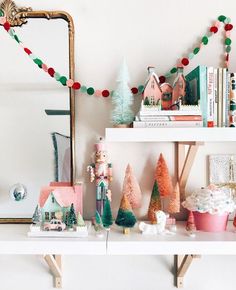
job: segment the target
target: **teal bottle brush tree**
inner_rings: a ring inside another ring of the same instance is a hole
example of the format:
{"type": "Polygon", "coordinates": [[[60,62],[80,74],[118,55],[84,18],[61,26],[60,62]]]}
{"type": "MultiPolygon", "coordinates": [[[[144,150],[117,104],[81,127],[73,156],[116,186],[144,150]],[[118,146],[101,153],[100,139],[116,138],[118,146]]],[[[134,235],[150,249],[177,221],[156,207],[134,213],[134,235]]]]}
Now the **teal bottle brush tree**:
{"type": "Polygon", "coordinates": [[[132,122],[133,122],[134,118],[134,114],[131,108],[133,104],[133,95],[131,90],[128,85],[129,81],[129,76],[128,69],[127,65],[125,61],[123,61],[117,80],[117,87],[115,91],[113,92],[112,99],[113,108],[112,113],[112,122],[115,128],[116,127],[129,127],[132,122]]]}

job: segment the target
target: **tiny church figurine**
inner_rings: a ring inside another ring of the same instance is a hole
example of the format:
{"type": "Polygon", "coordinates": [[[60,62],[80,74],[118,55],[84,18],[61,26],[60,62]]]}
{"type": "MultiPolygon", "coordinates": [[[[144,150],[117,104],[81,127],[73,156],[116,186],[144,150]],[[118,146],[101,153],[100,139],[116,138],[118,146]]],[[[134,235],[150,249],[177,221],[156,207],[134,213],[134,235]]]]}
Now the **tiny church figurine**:
{"type": "Polygon", "coordinates": [[[95,152],[94,163],[90,164],[87,168],[87,170],[90,174],[90,180],[91,182],[95,181],[96,187],[96,209],[100,215],[101,216],[103,215],[103,211],[105,202],[107,196],[111,199],[111,193],[109,189],[109,185],[112,180],[112,164],[107,161],[108,158],[107,155],[106,147],[104,142],[101,137],[99,142],[95,144],[95,152]]]}

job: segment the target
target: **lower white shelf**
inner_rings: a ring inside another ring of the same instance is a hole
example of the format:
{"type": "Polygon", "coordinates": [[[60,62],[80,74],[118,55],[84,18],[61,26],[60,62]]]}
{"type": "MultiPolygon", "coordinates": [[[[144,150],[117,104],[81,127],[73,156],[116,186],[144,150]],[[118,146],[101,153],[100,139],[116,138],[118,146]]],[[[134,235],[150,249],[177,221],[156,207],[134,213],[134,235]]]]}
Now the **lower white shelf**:
{"type": "Polygon", "coordinates": [[[114,225],[112,229],[108,234],[108,254],[111,255],[184,255],[188,254],[199,255],[236,255],[236,234],[232,225],[232,223],[229,223],[227,231],[219,233],[196,232],[196,236],[194,238],[189,236],[185,229],[186,222],[177,222],[177,231],[175,235],[163,235],[149,236],[140,234],[138,227],[131,229],[130,235],[126,235],[122,234],[122,229],[114,225]]]}
{"type": "Polygon", "coordinates": [[[28,237],[27,234],[29,230],[29,225],[7,225],[3,224],[5,225],[0,225],[0,254],[10,254],[15,255],[19,254],[40,255],[52,254],[59,255],[106,255],[106,237],[107,239],[106,232],[103,237],[97,237],[95,231],[91,228],[90,228],[88,237],[82,238],[46,238],[44,237],[40,238],[36,238],[28,237]]]}
{"type": "Polygon", "coordinates": [[[50,254],[63,255],[182,255],[186,254],[207,255],[236,255],[236,234],[231,222],[229,225],[227,231],[220,233],[213,233],[197,232],[195,238],[189,237],[185,229],[185,222],[178,222],[176,235],[167,235],[145,236],[140,233],[137,226],[131,230],[130,235],[124,235],[121,229],[114,224],[109,232],[105,232],[103,237],[97,237],[92,227],[89,232],[89,236],[85,238],[31,238],[26,236],[29,229],[29,225],[0,225],[0,254],[8,254],[17,255],[21,254],[42,255],[50,254]]]}

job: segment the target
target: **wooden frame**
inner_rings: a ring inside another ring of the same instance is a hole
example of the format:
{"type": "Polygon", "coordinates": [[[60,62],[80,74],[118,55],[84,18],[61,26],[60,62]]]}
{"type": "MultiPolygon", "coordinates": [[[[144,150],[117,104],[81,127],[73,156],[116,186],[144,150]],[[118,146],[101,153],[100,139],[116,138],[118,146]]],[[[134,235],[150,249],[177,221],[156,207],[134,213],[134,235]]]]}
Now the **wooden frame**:
{"type": "MultiPolygon", "coordinates": [[[[69,46],[69,78],[74,79],[75,72],[74,53],[74,23],[71,15],[66,12],[62,11],[44,11],[46,10],[38,11],[33,11],[32,8],[21,7],[17,7],[15,3],[11,0],[4,0],[0,5],[0,9],[3,10],[7,20],[12,26],[21,26],[27,23],[27,19],[34,18],[56,19],[61,19],[65,20],[68,24],[69,46]]],[[[71,159],[71,185],[75,184],[75,147],[75,91],[71,88],[69,89],[70,103],[70,137],[71,159]]],[[[31,218],[0,218],[0,223],[31,223],[31,218]]]]}

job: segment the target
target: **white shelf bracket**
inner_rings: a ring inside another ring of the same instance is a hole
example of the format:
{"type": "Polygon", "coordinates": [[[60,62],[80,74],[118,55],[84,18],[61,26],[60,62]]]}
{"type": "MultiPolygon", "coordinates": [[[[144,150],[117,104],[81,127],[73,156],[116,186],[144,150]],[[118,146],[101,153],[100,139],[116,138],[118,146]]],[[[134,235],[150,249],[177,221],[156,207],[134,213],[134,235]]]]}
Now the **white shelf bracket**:
{"type": "Polygon", "coordinates": [[[199,146],[204,145],[204,143],[202,142],[176,142],[177,150],[176,148],[177,164],[177,176],[180,188],[181,198],[182,199],[186,198],[185,197],[185,190],[189,175],[195,159],[199,146]],[[188,146],[188,150],[186,155],[186,146],[188,146]]]}
{"type": "Polygon", "coordinates": [[[183,283],[184,277],[192,262],[194,258],[199,258],[202,256],[198,255],[183,255],[185,256],[179,255],[175,255],[175,260],[176,268],[175,266],[176,271],[175,276],[175,285],[177,288],[181,288],[183,287],[183,283]]]}
{"type": "Polygon", "coordinates": [[[54,288],[62,288],[62,271],[61,267],[62,267],[61,255],[45,255],[44,258],[49,267],[53,275],[54,281],[54,288]]]}

